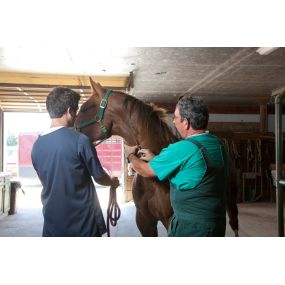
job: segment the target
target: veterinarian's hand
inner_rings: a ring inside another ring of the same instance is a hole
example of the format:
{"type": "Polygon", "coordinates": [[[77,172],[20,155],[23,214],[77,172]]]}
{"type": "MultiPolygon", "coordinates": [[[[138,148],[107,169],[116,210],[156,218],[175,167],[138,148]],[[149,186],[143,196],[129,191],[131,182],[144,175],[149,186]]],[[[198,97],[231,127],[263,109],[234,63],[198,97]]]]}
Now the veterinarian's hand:
{"type": "Polygon", "coordinates": [[[139,158],[145,161],[149,161],[156,156],[148,149],[140,149],[138,152],[139,158]]]}
{"type": "Polygon", "coordinates": [[[137,152],[138,146],[131,146],[125,145],[125,156],[127,157],[131,154],[136,154],[137,152]]]}

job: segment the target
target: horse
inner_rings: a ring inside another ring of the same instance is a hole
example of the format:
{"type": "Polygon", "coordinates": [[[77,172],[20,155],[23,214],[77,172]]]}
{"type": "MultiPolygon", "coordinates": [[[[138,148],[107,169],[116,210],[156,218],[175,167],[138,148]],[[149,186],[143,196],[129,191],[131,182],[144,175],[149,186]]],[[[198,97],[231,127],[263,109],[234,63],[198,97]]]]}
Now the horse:
{"type": "MultiPolygon", "coordinates": [[[[167,123],[165,119],[166,111],[152,104],[148,104],[130,95],[120,92],[114,92],[109,89],[105,90],[100,84],[95,82],[90,78],[92,93],[91,97],[81,106],[75,124],[76,129],[85,134],[94,142],[99,140],[103,141],[113,135],[117,135],[123,138],[127,145],[138,145],[144,148],[150,149],[155,155],[159,154],[161,150],[170,144],[177,142],[179,138],[167,123]]],[[[170,188],[169,181],[160,181],[156,178],[145,178],[135,173],[132,188],[133,198],[136,209],[136,224],[142,236],[149,236],[154,237],[158,236],[157,225],[160,220],[166,229],[168,229],[173,214],[173,210],[170,203],[170,188]]],[[[229,222],[236,236],[238,236],[238,222],[236,201],[232,195],[226,195],[228,202],[227,210],[229,218],[229,222]]]]}

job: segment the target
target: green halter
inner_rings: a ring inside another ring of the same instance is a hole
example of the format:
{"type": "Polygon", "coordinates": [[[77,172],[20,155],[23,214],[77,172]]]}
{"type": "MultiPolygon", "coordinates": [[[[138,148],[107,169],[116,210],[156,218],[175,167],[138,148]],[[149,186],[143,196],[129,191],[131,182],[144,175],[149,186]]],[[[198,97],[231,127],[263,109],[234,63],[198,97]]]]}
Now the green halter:
{"type": "Polygon", "coordinates": [[[104,112],[106,108],[108,102],[108,98],[112,92],[112,90],[110,89],[106,89],[106,91],[102,100],[100,104],[99,111],[98,115],[97,115],[93,118],[85,122],[83,122],[75,126],[76,129],[80,131],[81,129],[86,127],[95,123],[100,123],[101,125],[101,129],[103,133],[105,138],[108,138],[109,131],[105,125],[104,125],[102,120],[104,115],[104,112]]]}

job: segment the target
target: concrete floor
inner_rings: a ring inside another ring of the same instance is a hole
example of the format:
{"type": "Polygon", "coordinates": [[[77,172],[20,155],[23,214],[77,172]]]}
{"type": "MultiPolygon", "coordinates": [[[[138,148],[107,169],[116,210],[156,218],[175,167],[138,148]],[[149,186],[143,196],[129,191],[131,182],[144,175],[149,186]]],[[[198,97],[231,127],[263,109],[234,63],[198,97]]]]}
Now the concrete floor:
{"type": "MultiPolygon", "coordinates": [[[[40,195],[41,187],[37,181],[31,181],[23,186],[26,194],[18,193],[17,208],[17,213],[14,215],[0,217],[0,237],[41,237],[43,221],[42,212],[42,206],[40,200],[40,195]]],[[[254,203],[242,203],[238,205],[239,211],[240,237],[272,237],[277,236],[276,213],[275,203],[264,203],[256,202],[254,203]]],[[[141,235],[136,226],[135,219],[135,207],[133,202],[122,203],[122,188],[117,188],[117,197],[121,210],[121,216],[116,227],[111,227],[111,237],[140,237],[141,235]]],[[[109,189],[104,187],[96,188],[102,208],[106,220],[106,210],[108,203],[109,189]]],[[[166,237],[167,233],[161,223],[158,224],[159,237],[166,237]]],[[[227,224],[226,237],[234,237],[233,232],[227,224]]]]}

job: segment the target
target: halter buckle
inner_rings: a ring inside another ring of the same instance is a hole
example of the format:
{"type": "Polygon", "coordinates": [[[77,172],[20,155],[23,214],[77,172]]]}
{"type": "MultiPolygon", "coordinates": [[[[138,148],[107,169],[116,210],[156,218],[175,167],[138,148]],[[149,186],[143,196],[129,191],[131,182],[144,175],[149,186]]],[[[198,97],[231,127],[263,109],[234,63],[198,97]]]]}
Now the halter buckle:
{"type": "Polygon", "coordinates": [[[108,99],[104,99],[106,98],[102,99],[101,103],[100,104],[100,108],[105,109],[107,105],[108,99]]]}

